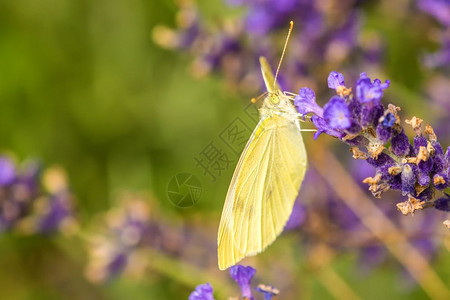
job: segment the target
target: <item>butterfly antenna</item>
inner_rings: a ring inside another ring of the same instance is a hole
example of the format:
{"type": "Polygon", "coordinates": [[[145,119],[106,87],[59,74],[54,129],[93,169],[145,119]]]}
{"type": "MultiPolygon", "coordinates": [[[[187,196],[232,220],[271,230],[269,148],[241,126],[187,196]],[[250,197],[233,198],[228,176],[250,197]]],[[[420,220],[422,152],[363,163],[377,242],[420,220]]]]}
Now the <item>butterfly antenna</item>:
{"type": "Polygon", "coordinates": [[[293,28],[294,22],[292,21],[290,21],[290,27],[287,36],[284,46],[282,54],[277,68],[274,80],[273,87],[277,86],[276,85],[276,81],[279,71],[281,64],[283,60],[284,56],[287,46],[291,33],[293,28]]]}
{"type": "Polygon", "coordinates": [[[264,93],[256,97],[256,98],[254,97],[251,99],[251,103],[255,104],[256,103],[262,98],[266,96],[267,96],[268,92],[264,92],[264,93]]]}

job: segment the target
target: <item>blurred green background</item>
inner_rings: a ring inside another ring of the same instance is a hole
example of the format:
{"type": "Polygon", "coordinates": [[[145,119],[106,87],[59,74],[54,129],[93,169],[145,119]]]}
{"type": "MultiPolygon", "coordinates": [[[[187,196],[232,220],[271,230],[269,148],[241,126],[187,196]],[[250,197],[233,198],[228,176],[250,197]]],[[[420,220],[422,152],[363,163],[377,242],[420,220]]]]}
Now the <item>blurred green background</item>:
{"type": "MultiPolygon", "coordinates": [[[[147,191],[159,206],[160,218],[195,224],[208,224],[213,245],[222,205],[235,163],[213,182],[195,164],[194,159],[209,142],[218,140],[219,133],[237,116],[242,116],[250,127],[253,123],[244,113],[249,100],[222,87],[220,76],[208,76],[200,80],[192,78],[188,71],[189,55],[162,49],[153,42],[151,36],[153,27],[161,23],[173,27],[177,6],[172,0],[88,1],[50,0],[22,0],[18,1],[0,1],[0,150],[19,159],[39,158],[45,165],[59,164],[66,169],[76,199],[77,214],[82,227],[91,222],[97,214],[111,208],[118,191],[147,191]],[[182,210],[171,204],[167,196],[167,184],[172,177],[181,171],[197,175],[202,185],[202,197],[194,207],[182,210]]],[[[83,271],[87,255],[84,247],[77,238],[49,238],[6,235],[0,237],[0,299],[185,299],[194,287],[164,273],[151,272],[139,280],[117,279],[102,286],[91,284],[84,277],[83,271]]],[[[385,69],[388,78],[403,88],[394,87],[388,94],[389,100],[407,109],[405,115],[418,113],[432,121],[432,113],[421,97],[425,76],[416,59],[425,49],[435,49],[433,43],[422,38],[420,23],[411,25],[406,31],[401,17],[392,21],[370,3],[366,8],[368,13],[365,28],[378,31],[388,40],[385,69]]],[[[336,270],[363,299],[425,299],[427,295],[419,288],[407,289],[396,282],[398,268],[389,264],[377,269],[369,276],[362,278],[353,270],[355,255],[346,254],[332,264],[336,270]]],[[[332,299],[326,288],[315,281],[313,274],[302,266],[302,249],[293,249],[292,237],[286,237],[274,244],[272,253],[289,250],[287,256],[295,258],[300,267],[294,273],[301,286],[300,291],[306,299],[332,299]]],[[[223,12],[223,3],[198,0],[200,10],[210,19],[223,12]]],[[[450,277],[448,252],[441,255],[433,266],[445,281],[450,277]]],[[[257,270],[261,281],[276,285],[277,276],[269,268],[257,270]]],[[[214,272],[224,284],[231,284],[226,272],[214,272]]]]}

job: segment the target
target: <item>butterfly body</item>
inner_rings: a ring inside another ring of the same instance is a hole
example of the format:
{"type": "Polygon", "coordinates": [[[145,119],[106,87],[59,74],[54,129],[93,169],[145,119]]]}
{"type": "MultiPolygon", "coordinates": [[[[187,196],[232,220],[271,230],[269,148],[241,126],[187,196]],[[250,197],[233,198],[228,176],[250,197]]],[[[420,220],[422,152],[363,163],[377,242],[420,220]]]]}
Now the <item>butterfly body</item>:
{"type": "Polygon", "coordinates": [[[290,99],[283,93],[275,81],[270,68],[264,58],[260,58],[261,68],[268,92],[260,109],[260,120],[241,155],[240,159],[234,173],[226,198],[219,227],[218,240],[218,260],[220,269],[225,269],[247,256],[251,256],[261,252],[276,239],[283,229],[290,216],[294,202],[296,198],[305,174],[307,163],[306,152],[303,141],[298,120],[298,114],[290,99]]]}

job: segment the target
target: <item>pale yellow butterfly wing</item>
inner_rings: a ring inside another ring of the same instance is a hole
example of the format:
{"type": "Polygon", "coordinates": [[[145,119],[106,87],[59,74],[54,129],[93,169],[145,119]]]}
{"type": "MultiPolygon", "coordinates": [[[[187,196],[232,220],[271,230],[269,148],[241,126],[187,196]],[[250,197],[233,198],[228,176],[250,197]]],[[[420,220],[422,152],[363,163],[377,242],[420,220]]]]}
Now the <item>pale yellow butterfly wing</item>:
{"type": "Polygon", "coordinates": [[[219,228],[218,245],[219,269],[225,269],[235,264],[244,257],[254,255],[262,251],[275,240],[282,231],[289,217],[306,170],[306,152],[302,137],[295,122],[280,116],[275,115],[260,122],[241,157],[233,177],[226,199],[219,228]]]}
{"type": "Polygon", "coordinates": [[[269,93],[271,92],[275,92],[277,90],[281,90],[281,89],[277,82],[276,82],[270,66],[267,61],[266,58],[261,56],[259,59],[261,67],[261,70],[265,84],[266,88],[269,93]]]}
{"type": "MultiPolygon", "coordinates": [[[[273,114],[260,121],[249,140],[241,156],[233,176],[226,198],[219,227],[218,240],[218,256],[219,268],[223,270],[235,264],[246,256],[251,256],[263,251],[267,246],[271,244],[282,231],[291,213],[292,208],[305,174],[307,162],[306,153],[298,121],[275,114],[273,114]]],[[[274,81],[274,77],[269,66],[264,58],[260,58],[262,72],[268,91],[272,93],[280,89],[274,81]]]]}

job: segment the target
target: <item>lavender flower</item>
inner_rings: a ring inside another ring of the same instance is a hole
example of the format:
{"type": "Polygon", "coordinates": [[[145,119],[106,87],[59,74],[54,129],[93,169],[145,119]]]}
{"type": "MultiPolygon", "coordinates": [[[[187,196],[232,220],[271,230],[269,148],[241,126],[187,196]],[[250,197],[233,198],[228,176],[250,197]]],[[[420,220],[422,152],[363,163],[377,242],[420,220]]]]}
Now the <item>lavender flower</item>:
{"type": "Polygon", "coordinates": [[[341,130],[349,128],[351,124],[350,115],[350,111],[345,102],[342,98],[334,96],[324,107],[324,119],[329,126],[333,129],[341,129],[341,130]]]}
{"type": "Polygon", "coordinates": [[[241,290],[242,294],[243,297],[249,299],[253,299],[251,285],[251,280],[255,274],[256,270],[249,266],[245,267],[241,265],[235,265],[230,268],[230,276],[238,283],[241,290]]]}
{"type": "MultiPolygon", "coordinates": [[[[232,86],[248,92],[256,92],[262,85],[260,78],[257,57],[262,55],[274,62],[279,60],[279,47],[275,46],[279,40],[280,35],[285,34],[288,21],[293,20],[296,24],[291,43],[297,45],[296,51],[286,55],[285,69],[279,79],[283,87],[287,89],[298,86],[298,81],[311,77],[319,67],[328,64],[338,66],[346,62],[351,55],[357,58],[358,49],[357,41],[360,25],[360,10],[357,5],[358,1],[354,0],[347,0],[339,1],[338,5],[321,5],[318,1],[286,0],[281,1],[271,0],[262,1],[250,0],[231,0],[226,2],[231,6],[242,6],[246,12],[238,17],[218,19],[218,32],[202,25],[203,20],[193,5],[185,5],[181,7],[178,30],[172,30],[162,26],[157,27],[154,32],[154,40],[163,47],[190,52],[195,57],[192,68],[194,75],[202,76],[211,72],[221,72],[232,86]]],[[[339,77],[335,77],[335,82],[329,84],[340,84],[339,77]]],[[[360,57],[364,60],[364,52],[360,57]]]]}
{"type": "Polygon", "coordinates": [[[30,234],[34,233],[47,234],[58,232],[69,233],[76,229],[76,225],[73,206],[74,198],[69,190],[66,177],[63,171],[59,168],[50,168],[42,172],[39,166],[35,163],[30,163],[22,169],[16,166],[10,158],[6,157],[0,157],[0,231],[14,231],[22,233],[30,234]]]}
{"type": "MultiPolygon", "coordinates": [[[[231,267],[230,268],[230,275],[233,280],[238,283],[241,290],[242,299],[247,300],[253,300],[251,281],[255,274],[256,270],[249,266],[236,265],[231,267]]],[[[212,286],[208,283],[197,286],[195,290],[189,295],[189,300],[198,300],[202,299],[207,300],[213,300],[213,290],[212,286]]],[[[271,299],[279,293],[279,290],[271,286],[267,285],[259,284],[255,289],[260,292],[264,294],[264,299],[271,299]]]]}
{"type": "Polygon", "coordinates": [[[381,99],[383,95],[383,90],[389,87],[390,83],[387,79],[383,85],[380,80],[376,79],[372,82],[370,78],[368,78],[365,72],[360,74],[360,78],[356,84],[356,96],[360,103],[370,103],[374,106],[379,105],[381,99]]]}
{"type": "Polygon", "coordinates": [[[11,184],[15,179],[16,177],[16,172],[15,167],[13,163],[9,158],[5,157],[0,157],[0,184],[4,186],[11,184]]]}
{"type": "Polygon", "coordinates": [[[271,286],[261,284],[257,286],[256,290],[264,294],[264,300],[271,300],[276,296],[279,294],[279,290],[271,286]]]}
{"type": "Polygon", "coordinates": [[[316,97],[314,91],[309,88],[304,88],[300,89],[299,93],[294,99],[294,103],[296,107],[300,114],[305,115],[309,113],[312,113],[320,117],[323,117],[323,108],[320,107],[316,102],[316,97]]]}
{"type": "Polygon", "coordinates": [[[435,201],[435,208],[439,210],[450,212],[450,195],[446,194],[445,197],[440,198],[435,201]]]}
{"type": "Polygon", "coordinates": [[[445,153],[431,126],[427,125],[423,128],[421,119],[414,117],[406,122],[415,130],[415,136],[412,145],[405,132],[398,114],[399,108],[389,104],[387,110],[381,102],[383,91],[391,85],[387,79],[384,84],[378,79],[372,80],[363,72],[355,86],[356,95],[352,94],[352,89],[344,86],[344,78],[340,73],[332,72],[328,78],[328,86],[336,91],[338,95],[332,97],[322,110],[316,103],[314,93],[304,87],[294,101],[299,113],[304,114],[310,113],[315,114],[310,118],[317,129],[315,139],[322,133],[338,138],[352,147],[353,157],[359,159],[364,159],[375,168],[375,176],[364,179],[373,195],[379,198],[386,190],[401,190],[403,196],[409,197],[405,202],[397,204],[397,208],[404,214],[414,213],[415,210],[433,206],[445,211],[447,198],[441,198],[437,201],[433,202],[436,193],[449,187],[450,146],[445,153]],[[387,147],[390,142],[390,148],[387,147]]]}
{"type": "Polygon", "coordinates": [[[213,289],[209,282],[204,284],[198,285],[195,290],[191,293],[188,299],[191,300],[214,300],[213,293],[213,289]]]}
{"type": "Polygon", "coordinates": [[[420,9],[433,17],[439,22],[443,25],[443,29],[440,34],[441,44],[441,49],[434,53],[429,53],[424,56],[423,63],[427,68],[447,67],[450,62],[450,40],[449,33],[444,31],[450,26],[450,2],[446,0],[418,0],[417,4],[420,9]]]}
{"type": "Polygon", "coordinates": [[[90,261],[86,272],[88,279],[94,282],[103,282],[115,277],[129,269],[140,269],[144,267],[146,263],[146,257],[141,255],[141,252],[150,247],[150,244],[158,240],[158,230],[150,220],[149,215],[149,209],[145,202],[138,198],[126,198],[119,206],[112,209],[103,220],[107,224],[103,224],[101,229],[91,234],[90,241],[90,261]]]}
{"type": "Polygon", "coordinates": [[[445,26],[450,26],[450,2],[446,0],[418,0],[417,2],[420,9],[426,12],[431,15],[435,18],[445,26]]]}
{"type": "Polygon", "coordinates": [[[122,195],[117,204],[99,218],[99,223],[92,226],[93,230],[88,234],[89,240],[88,246],[89,262],[86,268],[86,275],[89,280],[95,283],[103,283],[121,276],[135,276],[140,277],[146,269],[149,259],[149,250],[180,259],[188,260],[193,264],[203,268],[212,259],[207,255],[212,253],[213,243],[209,244],[199,237],[191,236],[186,228],[175,227],[158,219],[154,209],[149,203],[151,199],[134,194],[122,195]]]}

